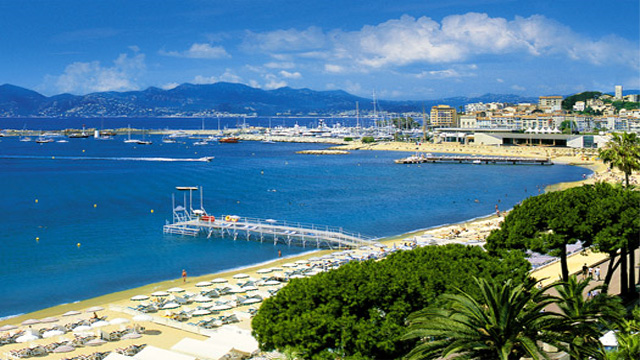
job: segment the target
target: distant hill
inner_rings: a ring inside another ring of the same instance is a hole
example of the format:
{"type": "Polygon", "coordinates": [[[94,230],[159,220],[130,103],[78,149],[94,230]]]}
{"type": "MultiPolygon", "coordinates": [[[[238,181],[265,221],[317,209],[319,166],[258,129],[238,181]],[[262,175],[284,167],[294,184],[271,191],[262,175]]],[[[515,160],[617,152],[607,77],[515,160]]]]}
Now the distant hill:
{"type": "MultiPolygon", "coordinates": [[[[285,87],[274,90],[263,90],[240,84],[220,82],[215,84],[197,85],[186,83],[169,90],[152,87],[142,91],[116,92],[100,92],[80,96],[68,94],[63,94],[47,97],[34,91],[8,84],[0,85],[0,117],[116,117],[209,116],[217,113],[256,114],[260,116],[270,116],[278,114],[301,115],[317,114],[326,115],[355,110],[357,101],[362,114],[373,111],[373,100],[356,96],[340,90],[328,91],[318,91],[285,87]]],[[[433,105],[446,104],[457,108],[473,102],[537,102],[537,98],[529,98],[512,95],[487,94],[480,97],[457,97],[438,100],[414,101],[396,101],[382,100],[378,101],[379,109],[390,112],[421,112],[424,107],[428,113],[433,105]]]]}

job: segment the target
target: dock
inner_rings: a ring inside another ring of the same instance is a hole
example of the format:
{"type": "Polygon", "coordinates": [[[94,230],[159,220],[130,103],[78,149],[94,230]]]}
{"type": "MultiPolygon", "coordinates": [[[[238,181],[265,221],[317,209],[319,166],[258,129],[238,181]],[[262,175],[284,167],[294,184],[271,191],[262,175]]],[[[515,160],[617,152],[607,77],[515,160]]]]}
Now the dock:
{"type": "Polygon", "coordinates": [[[197,210],[193,208],[192,197],[193,191],[198,191],[202,194],[201,188],[191,187],[179,187],[178,190],[189,192],[189,197],[191,201],[187,202],[185,192],[185,205],[175,205],[175,197],[173,209],[173,220],[164,224],[163,233],[187,236],[205,236],[209,238],[229,238],[235,240],[241,240],[279,243],[307,247],[334,249],[350,249],[376,244],[375,238],[357,233],[349,232],[340,227],[298,222],[227,215],[214,216],[207,213],[201,205],[197,210]]]}
{"type": "Polygon", "coordinates": [[[413,155],[406,158],[396,160],[393,162],[400,164],[411,164],[434,163],[446,163],[475,164],[479,165],[484,164],[497,164],[520,165],[554,165],[550,158],[536,158],[524,157],[502,156],[484,156],[462,155],[442,155],[422,154],[420,155],[413,155]]]}

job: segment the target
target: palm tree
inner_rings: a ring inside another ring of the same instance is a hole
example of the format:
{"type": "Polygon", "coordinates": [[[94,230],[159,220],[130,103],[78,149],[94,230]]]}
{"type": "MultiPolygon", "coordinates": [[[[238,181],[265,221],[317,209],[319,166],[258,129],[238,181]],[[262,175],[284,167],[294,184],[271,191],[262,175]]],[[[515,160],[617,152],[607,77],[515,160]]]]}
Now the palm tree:
{"type": "Polygon", "coordinates": [[[580,280],[574,275],[565,282],[558,283],[554,286],[559,295],[558,307],[562,316],[558,321],[555,328],[560,337],[569,346],[563,346],[572,359],[584,359],[589,358],[604,359],[604,349],[599,339],[610,325],[620,323],[625,311],[618,298],[607,295],[604,291],[605,286],[594,287],[590,291],[596,294],[589,297],[585,297],[586,290],[590,283],[590,278],[580,280]]]}
{"type": "Polygon", "coordinates": [[[610,167],[614,167],[625,173],[625,186],[629,188],[629,176],[633,173],[631,172],[640,170],[640,138],[638,138],[637,134],[625,132],[621,134],[617,133],[613,133],[613,138],[605,146],[605,147],[599,150],[599,155],[604,163],[609,163],[610,167]]]}
{"type": "Polygon", "coordinates": [[[421,339],[419,343],[408,355],[408,359],[439,359],[445,357],[471,359],[498,359],[503,360],[520,359],[523,355],[535,359],[546,359],[546,355],[537,347],[536,340],[542,340],[554,345],[554,340],[546,336],[545,329],[559,319],[559,315],[543,311],[546,306],[556,301],[555,297],[544,294],[546,288],[541,291],[534,289],[536,282],[530,281],[526,284],[516,285],[510,280],[503,284],[489,282],[483,279],[475,279],[480,293],[479,301],[464,291],[456,295],[444,294],[442,298],[448,302],[445,308],[431,307],[412,314],[409,319],[409,331],[403,339],[421,339]]]}
{"type": "Polygon", "coordinates": [[[640,333],[640,307],[636,306],[632,312],[633,319],[625,320],[621,322],[620,330],[616,332],[616,336],[618,343],[618,347],[616,351],[609,353],[607,359],[613,360],[640,359],[640,336],[637,335],[640,333]]]}
{"type": "MultiPolygon", "coordinates": [[[[625,187],[628,189],[630,185],[629,180],[630,175],[635,171],[640,170],[640,139],[636,133],[629,133],[625,132],[621,134],[617,133],[613,133],[613,139],[607,143],[605,147],[599,150],[599,156],[605,163],[609,163],[611,167],[615,167],[620,170],[625,174],[625,187]]],[[[623,292],[628,288],[632,294],[635,294],[635,250],[638,246],[630,246],[626,248],[622,248],[620,256],[622,268],[621,271],[622,276],[621,281],[627,280],[627,272],[629,275],[628,280],[629,284],[622,287],[623,292]],[[627,271],[627,253],[629,257],[629,271],[627,271]]]]}

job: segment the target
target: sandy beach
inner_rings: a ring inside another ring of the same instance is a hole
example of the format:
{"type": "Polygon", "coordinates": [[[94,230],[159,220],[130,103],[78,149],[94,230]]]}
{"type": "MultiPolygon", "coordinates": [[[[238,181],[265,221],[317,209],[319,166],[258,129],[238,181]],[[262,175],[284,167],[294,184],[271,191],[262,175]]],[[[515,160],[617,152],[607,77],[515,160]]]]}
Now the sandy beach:
{"type": "MultiPolygon", "coordinates": [[[[175,279],[68,304],[64,304],[0,321],[0,326],[15,325],[15,329],[0,331],[0,339],[12,336],[19,332],[37,332],[41,329],[51,329],[57,325],[67,325],[83,321],[95,323],[94,312],[99,317],[106,317],[107,323],[100,327],[94,327],[84,332],[69,331],[61,335],[19,343],[0,344],[0,360],[11,359],[11,351],[74,340],[80,337],[92,337],[114,333],[133,333],[141,335],[133,338],[109,341],[96,346],[79,346],[70,352],[49,354],[44,358],[54,360],[89,355],[97,352],[104,353],[141,344],[168,350],[175,346],[183,349],[187,338],[210,345],[217,338],[224,338],[219,329],[237,334],[238,343],[230,344],[242,353],[256,344],[245,344],[250,332],[251,313],[257,309],[259,302],[249,305],[240,304],[244,299],[257,295],[261,298],[267,298],[273,290],[285,285],[265,285],[266,280],[285,277],[287,272],[304,272],[312,268],[320,269],[327,266],[327,262],[318,258],[327,257],[334,251],[320,250],[289,258],[279,258],[267,263],[226,272],[186,278],[186,283],[178,273],[175,279]],[[167,303],[169,298],[175,301],[216,288],[230,287],[234,289],[246,284],[249,280],[255,288],[221,296],[219,300],[233,302],[233,308],[214,312],[206,316],[192,318],[183,322],[169,319],[180,311],[191,312],[197,308],[212,308],[206,303],[192,302],[150,313],[151,319],[140,320],[140,313],[132,310],[142,304],[167,303]],[[210,330],[188,324],[208,318],[235,315],[237,322],[210,330]],[[30,319],[47,319],[52,322],[38,323],[30,325],[22,323],[30,319]],[[151,295],[159,291],[170,292],[166,295],[151,295]],[[136,331],[135,326],[144,327],[144,331],[136,331]],[[209,286],[201,283],[217,281],[209,286]],[[131,300],[138,295],[142,301],[131,300]]],[[[554,163],[580,166],[590,169],[594,174],[579,182],[550,185],[546,191],[558,190],[584,183],[603,181],[618,183],[625,178],[621,173],[611,170],[595,158],[595,152],[583,150],[530,147],[495,147],[470,145],[386,143],[364,144],[356,142],[334,148],[349,151],[379,150],[396,151],[457,153],[504,156],[512,155],[550,158],[554,163]]],[[[381,243],[387,247],[370,247],[332,257],[336,259],[369,257],[413,247],[454,243],[481,245],[492,230],[498,228],[503,218],[494,216],[413,232],[384,239],[381,243]]],[[[603,260],[603,254],[576,252],[570,262],[570,272],[576,272],[583,263],[595,264],[603,260]]],[[[532,272],[534,277],[540,278],[555,279],[558,273],[553,261],[539,266],[532,272]]],[[[636,185],[640,176],[636,173],[631,179],[636,185]]]]}

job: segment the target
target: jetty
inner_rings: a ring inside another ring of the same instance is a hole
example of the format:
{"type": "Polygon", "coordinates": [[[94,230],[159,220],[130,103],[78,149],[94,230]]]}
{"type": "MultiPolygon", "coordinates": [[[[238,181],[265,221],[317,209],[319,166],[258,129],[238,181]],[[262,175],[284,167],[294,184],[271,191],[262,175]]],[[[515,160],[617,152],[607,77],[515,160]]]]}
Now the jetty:
{"type": "Polygon", "coordinates": [[[196,236],[238,239],[265,242],[281,243],[306,247],[334,249],[352,249],[376,244],[375,238],[357,233],[349,232],[340,227],[271,219],[264,219],[231,215],[212,215],[207,213],[202,205],[202,189],[198,187],[177,187],[177,189],[184,192],[184,205],[175,205],[175,197],[173,197],[173,218],[171,222],[167,221],[163,228],[163,233],[197,237],[196,236]],[[200,208],[193,209],[193,191],[198,191],[200,195],[200,208]],[[190,197],[187,201],[187,191],[190,197]]]}
{"type": "Polygon", "coordinates": [[[395,163],[402,164],[442,163],[479,164],[498,164],[521,165],[552,165],[553,163],[550,158],[514,157],[516,156],[485,156],[463,155],[443,155],[422,154],[418,155],[413,155],[405,158],[394,160],[395,163]]]}

